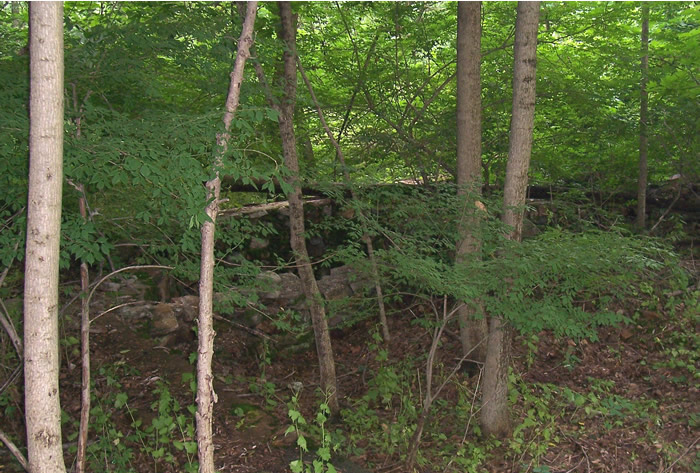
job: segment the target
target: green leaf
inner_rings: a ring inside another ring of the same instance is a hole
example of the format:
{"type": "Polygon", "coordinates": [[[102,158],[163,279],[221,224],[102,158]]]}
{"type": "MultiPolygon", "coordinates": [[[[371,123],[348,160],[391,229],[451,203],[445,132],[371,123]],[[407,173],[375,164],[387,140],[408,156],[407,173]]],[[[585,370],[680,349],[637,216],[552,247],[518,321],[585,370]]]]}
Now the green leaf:
{"type": "Polygon", "coordinates": [[[297,410],[293,409],[289,409],[288,414],[289,418],[294,422],[295,422],[301,417],[301,413],[297,410]]]}
{"type": "Polygon", "coordinates": [[[114,404],[115,408],[119,409],[123,407],[127,404],[127,394],[125,393],[118,393],[115,397],[115,402],[114,404]]]}
{"type": "Polygon", "coordinates": [[[305,452],[308,452],[307,441],[305,437],[303,435],[299,434],[299,435],[296,442],[300,449],[305,452]]]}
{"type": "Polygon", "coordinates": [[[317,454],[319,458],[320,458],[324,461],[329,461],[331,457],[331,453],[329,448],[327,447],[322,447],[317,450],[317,454]]]}
{"type": "Polygon", "coordinates": [[[293,473],[303,473],[303,464],[301,460],[294,460],[290,462],[290,468],[293,473]]]}

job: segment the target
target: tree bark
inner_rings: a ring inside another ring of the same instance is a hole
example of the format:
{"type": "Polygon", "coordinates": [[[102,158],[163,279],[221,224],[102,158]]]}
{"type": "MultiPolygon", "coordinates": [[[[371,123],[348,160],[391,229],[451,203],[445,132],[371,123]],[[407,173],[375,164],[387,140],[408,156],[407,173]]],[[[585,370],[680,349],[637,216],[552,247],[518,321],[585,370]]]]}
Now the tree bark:
{"type": "MultiPolygon", "coordinates": [[[[458,225],[459,237],[456,250],[456,261],[459,263],[478,256],[481,249],[479,230],[481,219],[479,214],[480,210],[475,206],[481,197],[482,176],[481,141],[481,84],[480,80],[481,42],[481,2],[458,2],[457,64],[457,173],[458,195],[464,197],[464,208],[458,225]]],[[[464,301],[458,313],[462,351],[472,362],[483,363],[486,357],[486,345],[484,341],[488,335],[487,320],[483,317],[473,318],[477,311],[474,301],[464,301]]]]}
{"type": "Polygon", "coordinates": [[[514,56],[513,103],[509,142],[509,149],[504,190],[504,207],[503,222],[512,227],[510,239],[521,242],[522,232],[523,208],[526,198],[526,192],[533,137],[536,77],[536,54],[539,2],[518,2],[514,56]]]}
{"type": "MultiPolygon", "coordinates": [[[[511,227],[508,238],[515,241],[521,241],[523,215],[533,137],[536,81],[536,52],[539,9],[539,2],[527,2],[519,1],[517,8],[514,54],[513,102],[509,150],[504,191],[504,205],[503,222],[511,227]]],[[[510,327],[502,317],[493,316],[489,324],[489,338],[484,372],[483,401],[480,420],[484,433],[502,437],[510,434],[511,424],[508,402],[508,372],[510,348],[510,327]]]]}
{"type": "Polygon", "coordinates": [[[218,210],[221,184],[219,173],[228,144],[230,127],[239,102],[245,63],[250,54],[250,47],[253,41],[253,31],[258,1],[252,1],[247,4],[247,8],[242,30],[238,43],[238,49],[232,72],[223,120],[225,131],[217,136],[218,152],[212,167],[215,171],[215,177],[206,183],[207,197],[210,202],[205,210],[211,220],[203,223],[201,231],[201,260],[199,292],[198,345],[197,374],[197,405],[196,420],[199,466],[199,473],[215,473],[214,450],[212,429],[213,407],[217,400],[213,385],[212,361],[213,357],[215,332],[213,326],[213,298],[215,227],[218,210]]]}
{"type": "Polygon", "coordinates": [[[647,89],[648,73],[649,14],[649,4],[643,1],[642,6],[642,21],[641,44],[642,55],[641,59],[640,104],[640,125],[639,148],[639,169],[638,184],[636,225],[639,230],[644,230],[646,223],[646,206],[648,171],[648,139],[647,135],[648,115],[648,94],[647,89]]]}
{"type": "Polygon", "coordinates": [[[278,108],[278,119],[285,163],[289,171],[287,182],[291,189],[289,193],[290,243],[294,253],[303,291],[310,309],[319,363],[321,389],[328,395],[328,404],[332,414],[337,416],[339,409],[334,359],[329,331],[322,297],[317,285],[306,247],[304,217],[299,178],[299,168],[293,122],[297,82],[297,70],[295,54],[295,38],[296,32],[290,2],[278,2],[281,21],[281,38],[287,44],[283,53],[284,71],[284,96],[278,108]]]}
{"type": "Polygon", "coordinates": [[[58,302],[59,251],[63,174],[63,129],[64,107],[63,4],[59,2],[37,2],[30,4],[30,116],[29,151],[29,192],[27,218],[24,301],[25,385],[25,411],[29,468],[31,472],[65,472],[62,446],[60,401],[59,397],[58,302]]]}

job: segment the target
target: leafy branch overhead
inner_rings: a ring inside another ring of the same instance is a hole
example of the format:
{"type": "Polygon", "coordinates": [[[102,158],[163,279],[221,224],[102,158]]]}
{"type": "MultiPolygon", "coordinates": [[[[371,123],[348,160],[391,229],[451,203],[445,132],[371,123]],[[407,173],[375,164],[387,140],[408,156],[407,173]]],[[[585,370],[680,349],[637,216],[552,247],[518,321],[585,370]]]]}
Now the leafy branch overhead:
{"type": "Polygon", "coordinates": [[[0,412],[3,467],[52,464],[51,473],[73,463],[75,471],[297,471],[302,472],[365,471],[695,471],[698,420],[698,233],[699,223],[700,10],[695,2],[176,2],[12,2],[0,2],[0,412]],[[48,25],[55,31],[51,41],[38,41],[48,25]],[[54,11],[53,21],[38,21],[42,12],[54,11]]]}

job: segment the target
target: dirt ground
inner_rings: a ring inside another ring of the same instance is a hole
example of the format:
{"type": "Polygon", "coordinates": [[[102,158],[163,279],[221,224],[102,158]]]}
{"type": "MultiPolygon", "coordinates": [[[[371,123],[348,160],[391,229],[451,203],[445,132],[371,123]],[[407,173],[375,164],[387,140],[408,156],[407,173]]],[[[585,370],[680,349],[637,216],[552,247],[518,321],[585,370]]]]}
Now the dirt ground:
{"type": "MultiPolygon", "coordinates": [[[[697,349],[697,314],[671,318],[669,309],[641,310],[634,324],[620,328],[602,330],[599,342],[556,341],[549,333],[540,333],[536,352],[518,335],[513,341],[513,373],[520,389],[512,399],[518,442],[491,443],[478,471],[489,472],[700,472],[700,407],[699,379],[687,370],[697,369],[697,354],[672,353],[678,332],[696,334],[688,349],[697,349]],[[689,360],[695,367],[674,366],[673,360],[689,360]],[[572,395],[570,403],[561,400],[572,395]]],[[[294,435],[284,435],[290,423],[287,413],[292,383],[301,383],[300,411],[312,421],[320,401],[314,391],[319,380],[314,346],[280,348],[281,333],[267,321],[257,326],[257,335],[221,320],[216,323],[215,388],[218,395],[214,426],[217,469],[222,472],[287,472],[291,460],[298,457],[294,435]]],[[[195,372],[190,355],[197,350],[194,336],[171,340],[168,346],[159,346],[162,340],[151,335],[151,321],[146,317],[133,317],[115,310],[97,318],[92,327],[92,370],[96,405],[112,413],[113,427],[125,436],[134,431],[133,422],[139,418],[146,427],[158,418],[158,387],[163,383],[190,425],[193,417],[186,408],[195,404],[188,376],[195,372]],[[114,393],[126,393],[126,408],[114,409],[114,393]]],[[[376,321],[366,320],[332,333],[341,404],[346,407],[368,392],[370,382],[380,363],[369,346],[376,321]]],[[[423,379],[424,357],[431,343],[430,332],[412,323],[412,312],[397,305],[389,321],[394,340],[388,346],[388,360],[419,359],[412,387],[417,401],[423,379]]],[[[484,443],[448,412],[461,392],[473,393],[480,377],[460,372],[441,394],[444,404],[436,420],[446,434],[442,442],[484,443]]],[[[401,449],[389,452],[372,447],[371,438],[347,458],[331,458],[339,472],[405,472],[400,459],[401,449]]],[[[63,347],[64,363],[61,379],[62,406],[68,416],[78,420],[80,407],[80,370],[76,347],[63,347]]],[[[171,448],[172,460],[158,459],[135,444],[129,464],[138,472],[179,472],[186,461],[186,454],[171,448]]],[[[423,457],[419,472],[464,471],[443,461],[438,469],[438,437],[425,435],[421,450],[423,457]]],[[[437,362],[448,373],[460,353],[456,336],[447,334],[443,338],[437,362]]],[[[396,420],[399,406],[377,410],[385,430],[396,420]]],[[[105,292],[94,299],[93,315],[105,310],[115,301],[105,292]]],[[[7,419],[5,430],[18,435],[23,430],[19,419],[7,419]]],[[[19,471],[6,455],[0,456],[0,471],[19,471]]],[[[185,429],[173,436],[186,442],[194,439],[185,429]]],[[[119,441],[113,432],[102,432],[115,446],[119,441]]],[[[104,458],[105,471],[116,471],[116,467],[104,458]]],[[[72,438],[67,426],[64,439],[70,449],[72,438]]],[[[139,304],[135,297],[120,300],[139,304]]],[[[331,430],[342,427],[337,423],[329,423],[331,430]]],[[[93,443],[101,436],[91,432],[93,443]]]]}

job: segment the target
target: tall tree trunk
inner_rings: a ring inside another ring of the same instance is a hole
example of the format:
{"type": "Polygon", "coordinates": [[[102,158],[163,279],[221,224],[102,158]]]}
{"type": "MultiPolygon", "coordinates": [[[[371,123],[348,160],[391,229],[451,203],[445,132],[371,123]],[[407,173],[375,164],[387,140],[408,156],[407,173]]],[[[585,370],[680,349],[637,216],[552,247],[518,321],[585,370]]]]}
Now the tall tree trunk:
{"type": "MultiPolygon", "coordinates": [[[[482,166],[481,151],[481,84],[480,80],[481,42],[481,2],[458,2],[457,51],[457,173],[458,195],[463,196],[465,205],[458,225],[459,235],[456,251],[456,259],[458,263],[477,256],[481,249],[479,230],[480,222],[479,210],[476,205],[481,195],[481,170],[482,166]]],[[[465,301],[458,313],[458,317],[463,355],[478,363],[483,363],[486,357],[487,320],[483,317],[473,318],[476,312],[475,301],[465,301]]]]}
{"type": "MultiPolygon", "coordinates": [[[[511,227],[509,238],[515,241],[521,241],[523,216],[533,136],[536,77],[536,52],[539,9],[539,2],[527,2],[519,1],[517,8],[514,54],[513,102],[509,149],[504,192],[504,206],[503,221],[511,227]]],[[[489,326],[489,337],[484,374],[483,397],[481,415],[482,430],[487,434],[505,436],[510,433],[511,424],[507,398],[508,392],[508,374],[510,347],[510,329],[506,321],[499,317],[492,317],[489,326]]]]}
{"type": "Polygon", "coordinates": [[[278,2],[281,20],[281,38],[287,44],[283,54],[284,70],[284,97],[278,107],[279,114],[278,119],[286,168],[291,172],[286,182],[292,187],[288,195],[290,217],[290,241],[304,292],[311,315],[314,331],[320,370],[320,384],[322,389],[328,396],[328,405],[333,415],[338,414],[339,410],[334,359],[329,331],[322,298],[316,282],[306,247],[304,217],[301,190],[299,179],[299,168],[293,122],[297,82],[297,71],[295,53],[295,28],[290,2],[278,2]]]}
{"type": "Polygon", "coordinates": [[[212,429],[213,407],[217,399],[213,386],[212,362],[214,349],[213,345],[215,334],[213,326],[213,298],[215,227],[218,210],[221,183],[219,173],[228,144],[230,126],[239,103],[244,68],[253,39],[253,31],[258,1],[252,1],[247,4],[247,8],[242,30],[238,43],[238,49],[231,76],[223,120],[225,131],[217,136],[218,152],[212,167],[215,171],[215,177],[206,184],[207,197],[210,202],[205,210],[211,220],[202,224],[201,235],[201,261],[199,290],[200,296],[198,326],[197,393],[197,405],[196,420],[199,466],[199,473],[215,473],[214,450],[212,429]]]}
{"type": "Polygon", "coordinates": [[[59,2],[37,2],[30,4],[30,92],[29,181],[27,217],[24,301],[25,385],[25,412],[29,467],[31,472],[65,472],[60,421],[58,334],[58,298],[59,252],[63,176],[63,129],[64,107],[63,4],[59,2]]]}
{"type": "Polygon", "coordinates": [[[640,124],[639,147],[639,169],[638,184],[636,225],[640,231],[645,228],[646,222],[646,194],[648,175],[648,140],[647,136],[648,114],[648,94],[647,90],[648,74],[649,11],[649,4],[642,1],[642,22],[641,43],[642,55],[641,59],[640,104],[640,124]]]}

